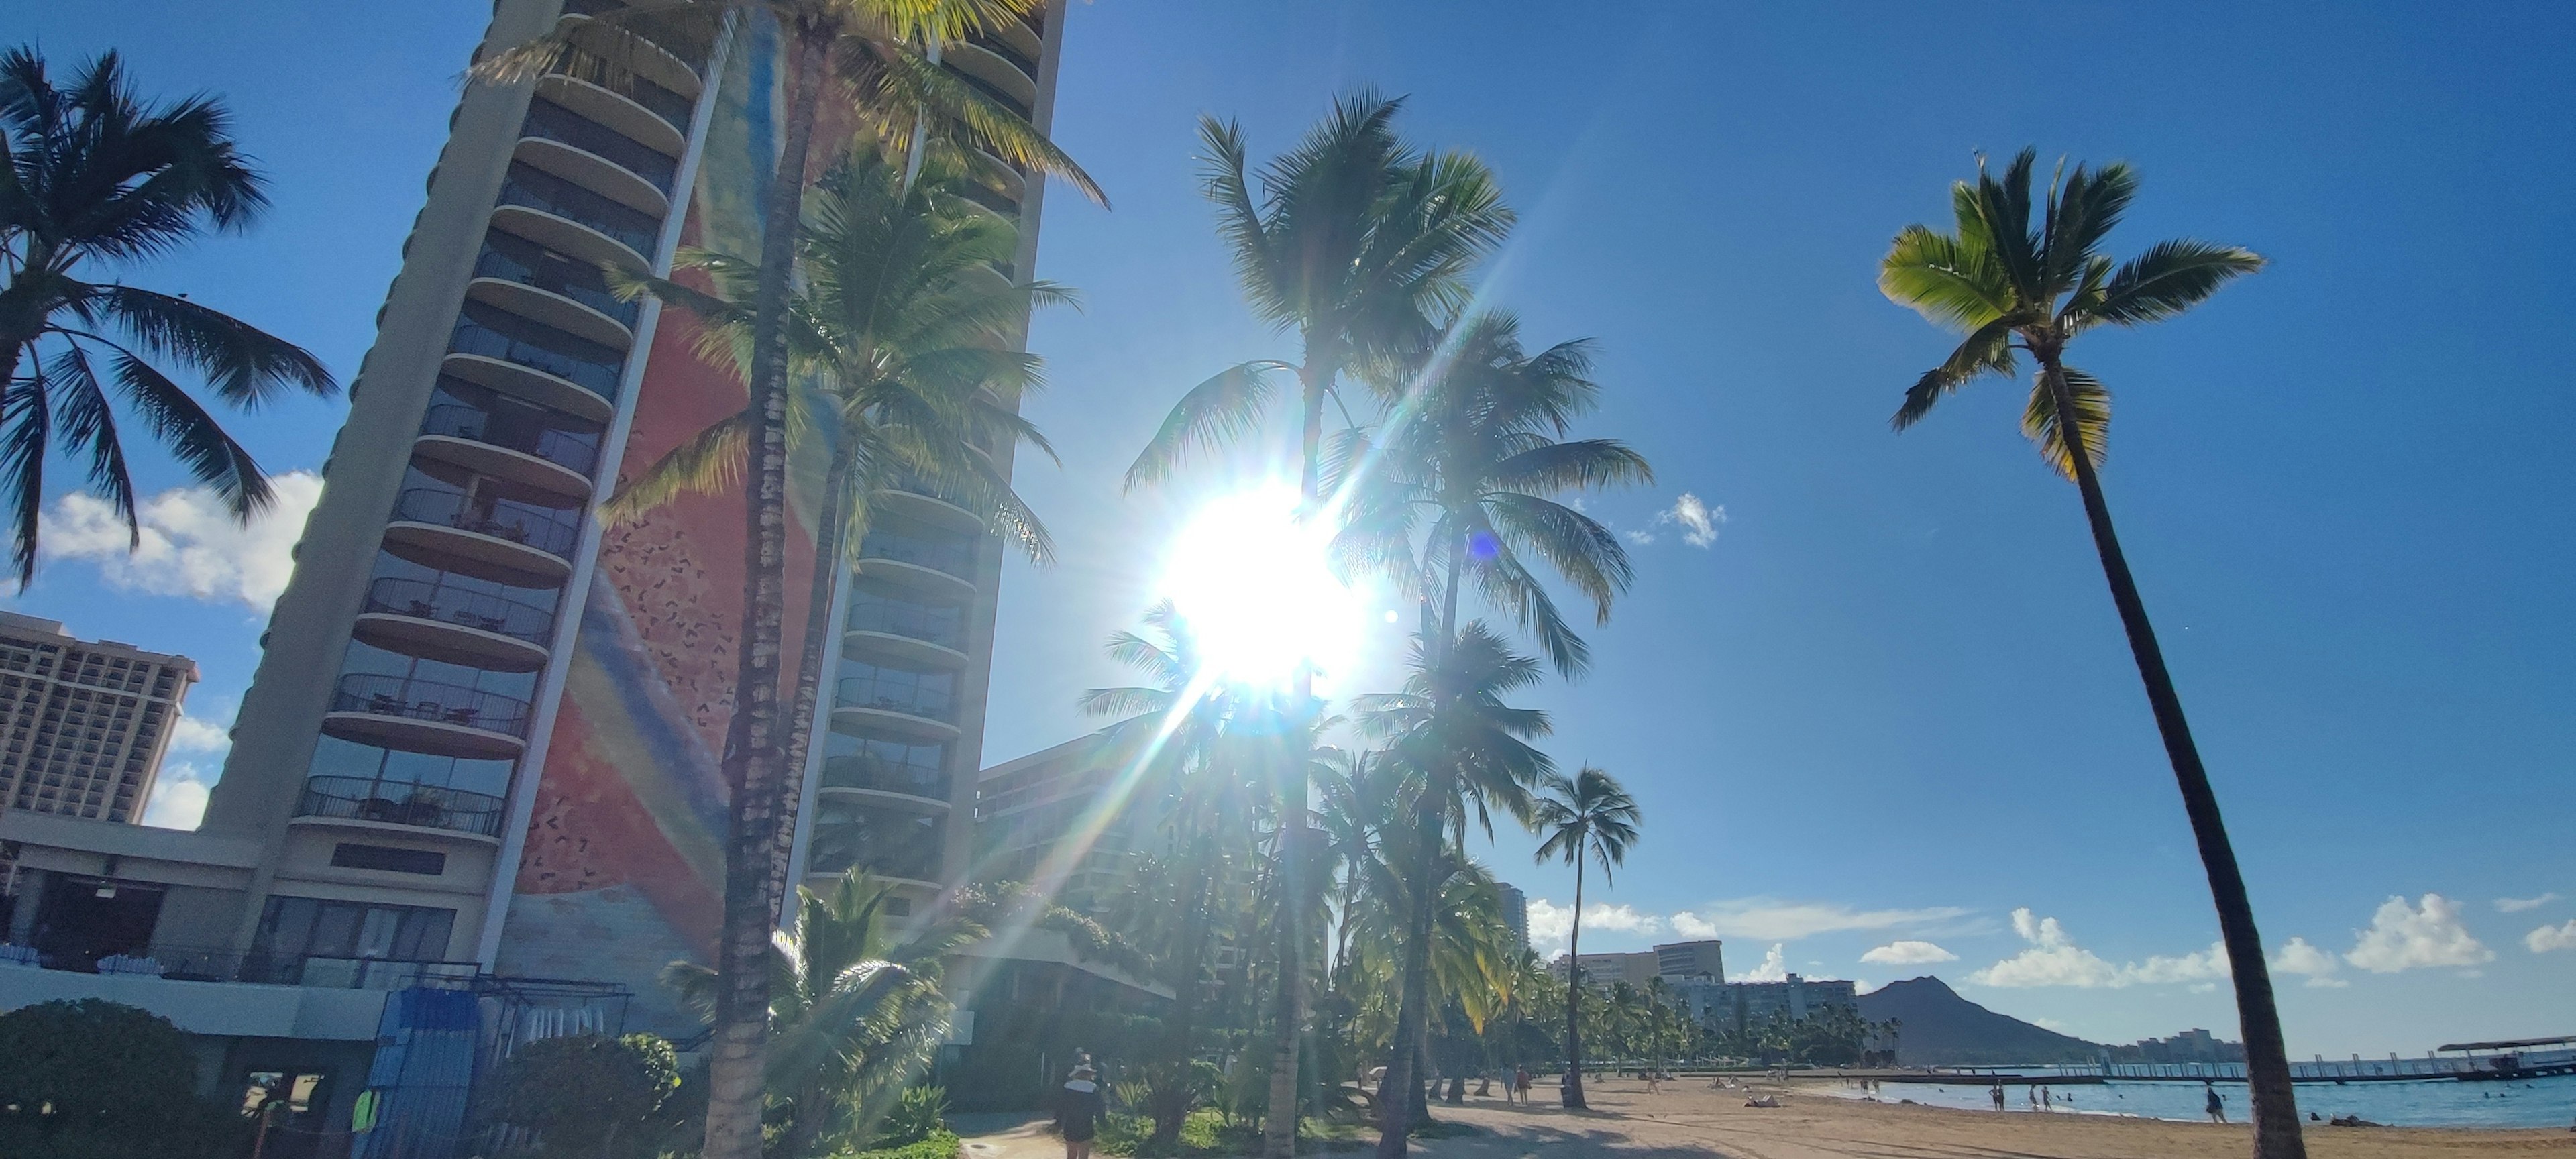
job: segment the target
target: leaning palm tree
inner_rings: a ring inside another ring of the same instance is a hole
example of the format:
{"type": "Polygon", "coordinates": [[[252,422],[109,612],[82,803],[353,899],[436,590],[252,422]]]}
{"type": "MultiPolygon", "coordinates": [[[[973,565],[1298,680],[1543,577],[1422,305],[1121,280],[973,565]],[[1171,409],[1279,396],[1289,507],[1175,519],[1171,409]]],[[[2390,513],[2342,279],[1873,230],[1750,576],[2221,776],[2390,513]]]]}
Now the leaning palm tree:
{"type": "Polygon", "coordinates": [[[2033,150],[2024,150],[1998,179],[1981,168],[1976,183],[1957,182],[1952,193],[1956,232],[1944,235],[1918,223],[1899,233],[1881,267],[1880,286],[1888,297],[1968,336],[1947,358],[1908,389],[1892,424],[1903,431],[1972,378],[2016,374],[2017,352],[2027,352],[2037,367],[2021,425],[2050,467],[2076,483],[2099,557],[2178,784],[2209,882],[2230,964],[2246,1049],[2257,1155],[2267,1159],[2297,1159],[2305,1154],[2277,1008],[2250,902],[2216,799],[2145,608],[2116,536],[2097,473],[2108,447],[2109,394],[2098,378],[2065,362],[2071,340],[2100,325],[2138,326],[2177,316],[2265,262],[2249,250],[2186,239],[2159,242],[2124,264],[2099,251],[2136,193],[2137,178],[2124,163],[2092,171],[2081,165],[2051,181],[2036,229],[2032,223],[2033,150]]]}
{"type": "MultiPolygon", "coordinates": [[[[1483,162],[1463,152],[1425,154],[1401,142],[1392,126],[1403,101],[1363,89],[1336,102],[1334,111],[1293,149],[1263,169],[1256,201],[1243,133],[1237,123],[1202,120],[1203,191],[1219,208],[1219,228],[1232,250],[1239,281],[1254,311],[1280,331],[1295,331],[1302,347],[1299,362],[1257,358],[1225,369],[1185,394],[1126,473],[1129,489],[1164,481],[1188,454],[1232,441],[1260,427],[1272,405],[1279,374],[1294,375],[1298,392],[1301,517],[1321,519],[1324,407],[1345,371],[1411,356],[1435,340],[1441,319],[1461,309],[1471,295],[1464,276],[1499,242],[1514,220],[1483,162]]],[[[1264,1156],[1285,1159],[1294,1148],[1299,1040],[1308,1001],[1302,924],[1287,914],[1276,924],[1282,969],[1274,1012],[1264,1156]]],[[[1279,791],[1287,809],[1280,872],[1293,886],[1309,873],[1306,775],[1303,755],[1290,754],[1279,791]]],[[[1312,673],[1301,668],[1294,685],[1301,712],[1311,699],[1312,673]]],[[[1281,897],[1305,897],[1303,888],[1289,888],[1281,897]]]]}
{"type": "Polygon", "coordinates": [[[203,95],[156,106],[138,98],[113,51],[95,58],[57,88],[41,55],[21,47],[0,57],[0,352],[0,484],[14,521],[10,564],[22,589],[36,572],[46,456],[53,449],[85,465],[89,489],[106,501],[140,543],[133,485],[119,419],[136,420],[244,523],[271,504],[273,492],[262,469],[189,392],[153,363],[183,365],[225,404],[248,411],[293,390],[330,398],[338,384],[313,354],[220,311],[133,285],[84,280],[84,265],[129,263],[177,250],[209,232],[246,230],[267,206],[264,179],[237,150],[227,110],[203,95]]]}
{"type": "MultiPolygon", "coordinates": [[[[1074,302],[1072,292],[1049,282],[1011,283],[997,272],[1017,248],[1017,228],[968,201],[969,180],[948,149],[933,150],[910,182],[876,145],[862,141],[817,184],[797,251],[803,278],[789,298],[788,347],[796,375],[789,444],[821,438],[829,448],[797,678],[788,713],[784,768],[802,770],[813,734],[823,674],[840,625],[831,598],[869,524],[873,492],[894,487],[927,488],[981,516],[1037,561],[1050,555],[1046,529],[992,464],[985,447],[1025,441],[1048,451],[1041,434],[1016,412],[1022,396],[1040,383],[1038,357],[1011,348],[1030,310],[1074,302]]],[[[700,318],[700,352],[746,371],[759,266],[733,255],[684,250],[674,264],[706,272],[712,292],[667,279],[627,276],[616,279],[623,294],[649,293],[700,318]]],[[[684,491],[714,491],[738,481],[752,416],[746,411],[720,421],[681,443],[623,486],[607,508],[615,518],[633,518],[684,491]]],[[[791,774],[784,823],[792,829],[798,788],[791,774]]],[[[773,875],[784,881],[787,846],[776,847],[773,875]]]]}
{"type": "MultiPolygon", "coordinates": [[[[799,887],[796,920],[775,939],[770,960],[774,1041],[764,1063],[768,1100],[783,1104],[790,1115],[776,1152],[801,1159],[833,1152],[836,1144],[864,1146],[869,1128],[895,1094],[924,1071],[948,1025],[953,1005],[938,987],[945,957],[986,935],[982,927],[950,913],[900,939],[883,906],[892,892],[855,867],[826,890],[799,887]]],[[[717,970],[684,960],[667,966],[663,978],[689,1003],[712,1015],[720,984],[717,970]]]]}
{"type": "Polygon", "coordinates": [[[1569,1109],[1587,1109],[1582,1080],[1582,1046],[1579,1021],[1583,985],[1579,941],[1587,859],[1600,868],[1606,885],[1635,840],[1641,813],[1633,799],[1611,775],[1598,768],[1585,765],[1573,779],[1557,776],[1550,780],[1534,807],[1535,827],[1546,836],[1535,854],[1538,861],[1558,860],[1574,865],[1577,871],[1569,945],[1565,1021],[1567,1069],[1562,1103],[1569,1109]]]}
{"type": "Polygon", "coordinates": [[[1073,162],[1012,111],[937,67],[931,55],[939,47],[1004,25],[1034,10],[1039,0],[648,0],[587,15],[477,63],[478,80],[519,84],[560,69],[619,81],[660,44],[706,45],[747,21],[769,21],[785,34],[783,132],[775,174],[763,193],[760,270],[750,323],[743,605],[734,701],[724,749],[724,783],[738,787],[726,841],[726,905],[718,955],[723,976],[705,1147],[707,1159],[756,1159],[760,1146],[758,1083],[767,1030],[766,941],[778,911],[777,850],[786,840],[788,774],[777,724],[786,545],[787,305],[816,120],[828,84],[852,107],[862,128],[896,150],[935,130],[967,136],[1004,161],[1062,176],[1096,199],[1099,191],[1073,162]]]}
{"type": "MultiPolygon", "coordinates": [[[[1567,342],[1532,355],[1524,351],[1513,316],[1489,311],[1460,320],[1419,366],[1406,368],[1380,438],[1355,429],[1337,443],[1331,479],[1348,498],[1350,523],[1335,540],[1338,551],[1358,566],[1374,567],[1422,589],[1432,602],[1431,664],[1438,665],[1455,637],[1462,587],[1471,582],[1486,602],[1513,616],[1538,640],[1559,671],[1577,675],[1588,667],[1589,649],[1560,612],[1531,563],[1557,573],[1592,603],[1596,622],[1607,621],[1612,601],[1631,582],[1633,567],[1616,535],[1586,514],[1553,498],[1567,492],[1652,480],[1644,457],[1617,440],[1564,438],[1597,397],[1587,342],[1567,342]]],[[[1415,827],[1435,833],[1462,785],[1446,754],[1432,754],[1415,827]]],[[[1401,1088],[1414,1046],[1428,1030],[1429,1005],[1409,1002],[1389,1067],[1389,1084],[1401,1088]]],[[[1428,941],[1427,915],[1416,915],[1404,993],[1418,996],[1428,941]]],[[[1401,1155],[1409,1125],[1401,1113],[1382,1120],[1381,1155],[1401,1155]]],[[[1426,840],[1413,843],[1425,859],[1438,855],[1437,844],[1426,840]]]]}

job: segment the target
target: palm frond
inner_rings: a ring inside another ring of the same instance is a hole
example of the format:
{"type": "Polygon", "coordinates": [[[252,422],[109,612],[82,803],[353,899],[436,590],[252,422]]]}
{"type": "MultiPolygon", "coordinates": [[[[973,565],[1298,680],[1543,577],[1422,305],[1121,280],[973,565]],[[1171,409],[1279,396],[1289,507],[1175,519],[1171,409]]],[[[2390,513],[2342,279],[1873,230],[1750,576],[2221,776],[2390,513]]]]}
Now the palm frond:
{"type": "MultiPolygon", "coordinates": [[[[2067,365],[2061,369],[2076,408],[2077,423],[2089,462],[2097,468],[2106,460],[2111,403],[2107,389],[2089,373],[2067,365]]],[[[2067,453],[2055,395],[2044,381],[2036,382],[2027,403],[2021,425],[2024,433],[2037,446],[2043,459],[2054,471],[2071,481],[2075,479],[2075,469],[2067,453]]]]}
{"type": "Polygon", "coordinates": [[[1175,471],[1184,457],[1193,450],[1214,450],[1252,431],[1276,395],[1272,374],[1293,368],[1274,360],[1255,360],[1227,368],[1196,386],[1179,401],[1125,474],[1124,488],[1130,491],[1164,481],[1175,471]]]}
{"type": "Polygon", "coordinates": [[[2231,279],[2261,270],[2264,258],[2240,247],[2215,245],[2185,238],[2160,242],[2119,267],[2104,287],[2100,303],[2091,312],[2094,319],[2121,325],[2138,325],[2173,317],[2207,299],[2231,279]]]}
{"type": "Polygon", "coordinates": [[[739,412],[705,428],[663,454],[649,466],[623,483],[601,507],[601,516],[612,523],[629,523],[685,494],[710,494],[728,489],[739,482],[745,469],[749,415],[739,412]]]}

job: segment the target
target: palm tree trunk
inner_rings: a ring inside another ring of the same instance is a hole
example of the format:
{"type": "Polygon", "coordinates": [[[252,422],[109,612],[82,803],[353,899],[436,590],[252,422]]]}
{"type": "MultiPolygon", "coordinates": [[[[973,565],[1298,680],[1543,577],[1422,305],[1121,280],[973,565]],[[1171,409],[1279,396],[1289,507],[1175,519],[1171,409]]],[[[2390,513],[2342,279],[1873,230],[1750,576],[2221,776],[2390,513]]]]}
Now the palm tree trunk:
{"type": "Polygon", "coordinates": [[[1588,1110],[1582,1086],[1582,1052],[1579,1023],[1579,1000],[1582,989],[1582,971],[1580,965],[1579,940],[1585,876],[1582,858],[1582,842],[1575,844],[1577,873],[1572,922],[1569,941],[1569,964],[1566,1009],[1566,1062],[1567,1070],[1561,1103],[1568,1110],[1588,1110]]]}
{"type": "Polygon", "coordinates": [[[734,702],[722,777],[734,794],[726,850],[724,910],[718,955],[718,986],[703,1159],[760,1159],[764,1067],[768,1036],[770,939],[778,918],[777,893],[772,887],[774,850],[781,842],[779,803],[784,775],[776,734],[783,606],[785,537],[784,312],[827,43],[798,29],[792,39],[783,148],[766,199],[747,411],[753,416],[747,450],[745,577],[734,702]]]}
{"type": "MultiPolygon", "coordinates": [[[[1195,1029],[1201,998],[1200,972],[1210,931],[1211,894],[1214,888],[1213,853],[1203,833],[1194,842],[1192,883],[1186,899],[1181,932],[1180,972],[1175,981],[1174,1015],[1166,1029],[1162,1061],[1176,1090],[1187,1090],[1195,1029]]],[[[1188,1099],[1154,1092],[1152,1141],[1167,1147],[1177,1142],[1189,1109],[1188,1099]]]]}
{"type": "MultiPolygon", "coordinates": [[[[1415,1061],[1428,1041],[1428,959],[1441,879],[1442,834],[1445,805],[1457,792],[1454,770],[1441,754],[1435,754],[1422,797],[1416,803],[1416,838],[1415,887],[1409,905],[1396,1032],[1387,1073],[1380,1086],[1381,1134],[1376,1153],[1379,1159],[1399,1159],[1406,1154],[1412,1119],[1428,1117],[1427,1103],[1419,1097],[1415,1061]],[[1404,1094],[1400,1105],[1390,1094],[1404,1094]]],[[[1454,643],[1466,533],[1462,527],[1451,531],[1438,638],[1433,641],[1435,672],[1444,667],[1454,643]]]]}
{"type": "Polygon", "coordinates": [[[770,886],[775,897],[786,898],[792,891],[786,877],[792,855],[792,839],[802,798],[802,780],[817,719],[822,673],[830,654],[830,643],[840,626],[841,610],[831,604],[844,564],[849,498],[856,483],[850,476],[855,459],[855,438],[845,429],[836,441],[825,477],[825,496],[818,518],[812,581],[795,685],[786,722],[789,733],[783,764],[780,831],[786,838],[775,843],[770,886]]]}
{"type": "Polygon", "coordinates": [[[2175,776],[2211,889],[2234,984],[2247,1063],[2257,1159],[2306,1159],[2278,1010],[2250,900],[2215,797],[2143,603],[2116,536],[2096,472],[2073,425],[2076,413],[2070,388],[2055,356],[2042,356],[2043,372],[2060,418],[2061,435],[2080,490],[2093,538],[2175,776]]]}
{"type": "MultiPolygon", "coordinates": [[[[1294,1153],[1300,1101],[1299,1062],[1301,1039],[1309,1005],[1305,965],[1303,889],[1311,856],[1307,812],[1311,737],[1302,718],[1290,723],[1289,766],[1280,782],[1283,805],[1280,857],[1281,905],[1277,927],[1279,957],[1268,1102],[1264,1122],[1263,1159],[1289,1159],[1294,1153]]],[[[1320,445],[1324,394],[1330,385],[1330,370],[1320,371],[1310,343],[1309,356],[1299,371],[1302,393],[1301,514],[1312,517],[1320,499],[1320,445]]],[[[1301,663],[1295,675],[1292,711],[1303,718],[1313,701],[1312,665],[1301,663]]]]}

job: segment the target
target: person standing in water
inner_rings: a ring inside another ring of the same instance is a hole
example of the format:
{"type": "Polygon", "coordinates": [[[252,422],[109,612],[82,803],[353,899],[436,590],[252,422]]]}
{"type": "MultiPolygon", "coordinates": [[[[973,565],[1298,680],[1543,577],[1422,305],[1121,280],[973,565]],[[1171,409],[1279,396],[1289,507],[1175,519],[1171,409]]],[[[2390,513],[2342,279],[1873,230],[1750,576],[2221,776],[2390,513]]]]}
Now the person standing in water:
{"type": "Polygon", "coordinates": [[[1055,1125],[1065,1144],[1066,1159],[1090,1159],[1100,1119],[1104,1116],[1105,1108],[1098,1086],[1096,1070],[1087,1061],[1073,1068],[1064,1085],[1056,1092],[1055,1125]]]}
{"type": "Polygon", "coordinates": [[[1992,1085],[1990,1093],[1995,1110],[1999,1112],[2006,1110],[2006,1095],[2002,1083],[1998,1081],[1992,1085]]]}

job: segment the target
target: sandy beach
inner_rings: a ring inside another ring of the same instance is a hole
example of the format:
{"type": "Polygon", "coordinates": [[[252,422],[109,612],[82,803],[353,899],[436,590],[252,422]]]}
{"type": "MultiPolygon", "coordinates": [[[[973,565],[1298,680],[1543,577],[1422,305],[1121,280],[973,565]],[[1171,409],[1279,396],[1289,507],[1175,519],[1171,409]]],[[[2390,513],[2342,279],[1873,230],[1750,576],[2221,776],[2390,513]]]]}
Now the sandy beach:
{"type": "MultiPolygon", "coordinates": [[[[1436,1107],[1436,1117],[1476,1126],[1480,1133],[1422,1143],[1421,1151],[1435,1159],[1562,1159],[1605,1152],[1662,1159],[1840,1159],[1861,1156],[1907,1159],[2136,1159],[2143,1156],[2242,1158],[2251,1153],[2250,1128],[2073,1114],[2004,1114],[1850,1100],[1799,1087],[1756,1086],[1760,1093],[1778,1093],[1785,1105],[1775,1109],[1747,1108],[1745,1091],[1709,1090],[1702,1079],[1667,1083],[1660,1094],[1647,1094],[1641,1081],[1610,1079],[1586,1086],[1594,1111],[1574,1115],[1546,1103],[1526,1110],[1494,1099],[1469,1099],[1466,1107],[1436,1107]]],[[[2332,1128],[2313,1123],[2305,1134],[2314,1159],[2525,1156],[2576,1159],[2576,1134],[2565,1130],[2461,1130],[2410,1128],[2332,1128]]]]}

